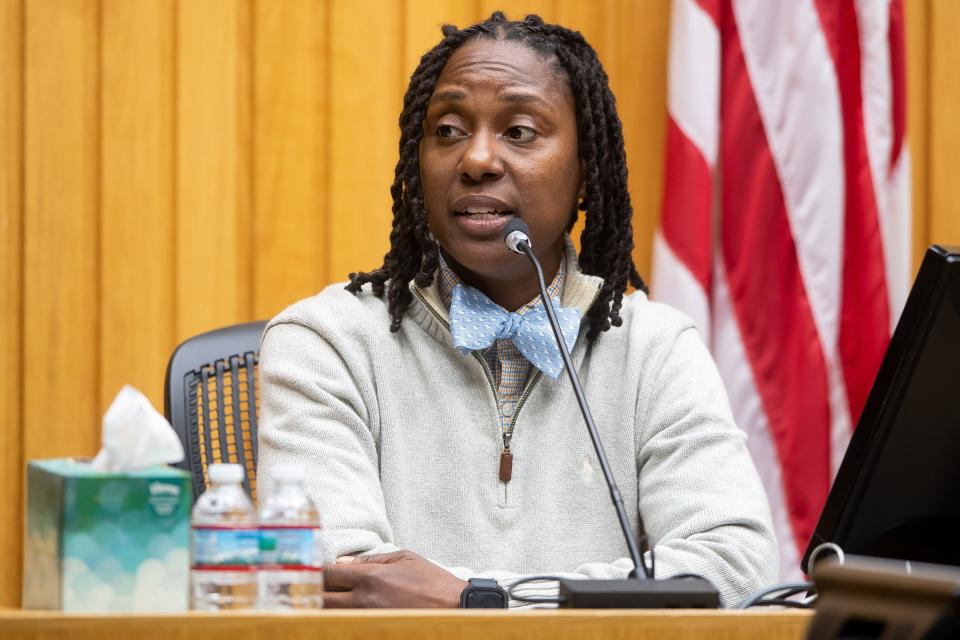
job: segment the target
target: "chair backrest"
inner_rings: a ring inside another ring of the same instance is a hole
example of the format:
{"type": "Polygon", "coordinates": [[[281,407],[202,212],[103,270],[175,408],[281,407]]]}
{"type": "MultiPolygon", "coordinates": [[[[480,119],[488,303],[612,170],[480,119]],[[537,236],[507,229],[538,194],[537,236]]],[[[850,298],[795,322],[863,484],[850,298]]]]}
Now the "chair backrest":
{"type": "Polygon", "coordinates": [[[259,343],[266,321],[260,321],[231,326],[198,335],[182,343],[174,352],[168,364],[165,383],[165,414],[184,444],[185,460],[177,466],[191,473],[193,480],[193,501],[208,487],[208,464],[221,462],[238,463],[245,468],[244,486],[256,502],[257,423],[259,391],[257,371],[259,343]]]}

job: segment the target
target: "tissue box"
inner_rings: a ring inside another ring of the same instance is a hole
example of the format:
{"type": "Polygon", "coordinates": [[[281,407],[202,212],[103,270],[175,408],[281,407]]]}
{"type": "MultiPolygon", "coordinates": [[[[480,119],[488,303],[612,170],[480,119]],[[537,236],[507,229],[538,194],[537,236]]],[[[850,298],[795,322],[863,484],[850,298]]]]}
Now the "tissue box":
{"type": "Polygon", "coordinates": [[[189,516],[192,503],[189,473],[162,466],[129,473],[98,472],[86,464],[70,458],[30,462],[27,471],[27,520],[24,559],[23,608],[71,611],[181,611],[188,610],[189,562],[189,516]]]}

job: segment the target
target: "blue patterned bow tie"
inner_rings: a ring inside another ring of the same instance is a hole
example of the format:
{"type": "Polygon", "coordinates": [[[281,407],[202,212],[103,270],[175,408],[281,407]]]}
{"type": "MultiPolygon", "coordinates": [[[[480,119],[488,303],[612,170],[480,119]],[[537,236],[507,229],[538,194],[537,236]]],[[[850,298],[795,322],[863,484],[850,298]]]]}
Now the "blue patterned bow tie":
{"type": "MultiPolygon", "coordinates": [[[[563,369],[562,357],[553,335],[545,309],[541,303],[522,315],[506,311],[477,289],[459,283],[453,289],[450,310],[450,325],[455,347],[465,355],[471,352],[489,347],[497,339],[511,339],[517,348],[530,363],[551,377],[556,378],[563,369]]],[[[579,310],[574,308],[561,308],[556,298],[552,300],[566,345],[572,351],[579,329],[581,315],[579,310]]]]}

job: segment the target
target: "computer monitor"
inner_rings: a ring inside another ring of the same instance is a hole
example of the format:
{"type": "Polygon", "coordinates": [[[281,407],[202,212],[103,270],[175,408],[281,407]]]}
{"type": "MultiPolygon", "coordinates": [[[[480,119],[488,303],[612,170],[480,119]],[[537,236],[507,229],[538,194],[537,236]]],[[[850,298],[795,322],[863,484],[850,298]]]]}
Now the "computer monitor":
{"type": "Polygon", "coordinates": [[[815,530],[801,564],[808,574],[811,552],[825,542],[835,543],[846,553],[960,566],[960,247],[931,246],[925,256],[815,530]]]}

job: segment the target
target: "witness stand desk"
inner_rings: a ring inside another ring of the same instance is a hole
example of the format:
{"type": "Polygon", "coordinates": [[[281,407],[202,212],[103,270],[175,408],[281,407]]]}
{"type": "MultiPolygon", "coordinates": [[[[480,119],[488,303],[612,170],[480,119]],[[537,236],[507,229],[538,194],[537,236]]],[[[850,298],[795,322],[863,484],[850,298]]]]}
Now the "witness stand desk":
{"type": "Polygon", "coordinates": [[[813,612],[789,610],[713,611],[649,610],[644,611],[602,610],[506,612],[502,611],[426,611],[422,610],[332,611],[285,613],[250,612],[163,614],[81,614],[0,609],[0,636],[3,640],[52,639],[75,640],[360,640],[379,638],[394,640],[445,640],[455,638],[470,640],[534,640],[540,638],[551,640],[643,640],[708,638],[722,640],[744,639],[789,640],[803,639],[813,612]]]}

